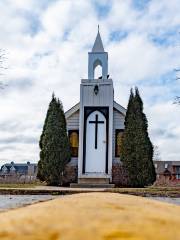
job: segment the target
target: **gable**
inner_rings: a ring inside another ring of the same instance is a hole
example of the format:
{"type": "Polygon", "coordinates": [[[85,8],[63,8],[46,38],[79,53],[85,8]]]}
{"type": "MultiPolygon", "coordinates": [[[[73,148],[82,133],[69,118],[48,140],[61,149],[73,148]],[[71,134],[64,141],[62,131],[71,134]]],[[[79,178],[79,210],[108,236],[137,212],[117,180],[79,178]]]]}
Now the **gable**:
{"type": "MultiPolygon", "coordinates": [[[[66,120],[68,121],[69,118],[75,113],[80,110],[80,102],[78,103],[71,108],[67,111],[65,113],[66,120]]],[[[115,111],[117,111],[124,115],[125,117],[126,113],[126,109],[122,106],[116,102],[114,100],[113,104],[113,108],[117,110],[115,111]]]]}
{"type": "Polygon", "coordinates": [[[10,171],[16,171],[15,167],[13,165],[10,169],[10,171]]]}
{"type": "Polygon", "coordinates": [[[80,103],[78,103],[75,105],[67,111],[65,113],[66,120],[72,115],[80,109],[80,103]]]}
{"type": "Polygon", "coordinates": [[[9,170],[8,169],[4,164],[1,169],[1,171],[5,172],[9,170]]]}
{"type": "Polygon", "coordinates": [[[126,109],[122,106],[116,102],[114,100],[113,105],[114,109],[119,112],[125,116],[126,114],[126,109]]]}

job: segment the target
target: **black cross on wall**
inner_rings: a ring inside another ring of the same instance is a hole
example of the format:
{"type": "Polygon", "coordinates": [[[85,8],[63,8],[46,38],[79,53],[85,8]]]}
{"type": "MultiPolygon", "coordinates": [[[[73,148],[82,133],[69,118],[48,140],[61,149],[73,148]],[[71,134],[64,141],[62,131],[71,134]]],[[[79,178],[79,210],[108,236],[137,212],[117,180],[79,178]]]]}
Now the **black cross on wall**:
{"type": "Polygon", "coordinates": [[[98,121],[98,114],[96,114],[95,117],[95,121],[89,121],[90,124],[95,124],[95,149],[97,149],[97,143],[98,129],[98,124],[104,124],[104,121],[98,121]]]}

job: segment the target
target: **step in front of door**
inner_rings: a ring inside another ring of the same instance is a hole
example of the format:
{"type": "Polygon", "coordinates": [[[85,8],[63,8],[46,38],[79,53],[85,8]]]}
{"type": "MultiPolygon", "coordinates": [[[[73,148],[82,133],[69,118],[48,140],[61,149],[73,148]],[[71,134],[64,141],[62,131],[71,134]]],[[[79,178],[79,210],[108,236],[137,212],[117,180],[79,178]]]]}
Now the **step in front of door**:
{"type": "Polygon", "coordinates": [[[100,177],[96,178],[94,178],[90,177],[92,178],[84,177],[85,178],[81,177],[83,178],[78,178],[78,183],[81,184],[109,184],[110,180],[109,178],[102,178],[104,177],[98,178],[100,177]]]}

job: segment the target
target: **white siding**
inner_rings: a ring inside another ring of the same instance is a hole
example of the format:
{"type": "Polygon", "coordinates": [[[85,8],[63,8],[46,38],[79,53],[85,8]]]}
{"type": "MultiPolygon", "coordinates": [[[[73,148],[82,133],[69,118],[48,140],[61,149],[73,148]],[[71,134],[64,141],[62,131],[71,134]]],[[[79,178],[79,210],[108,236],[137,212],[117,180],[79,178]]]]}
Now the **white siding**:
{"type": "Polygon", "coordinates": [[[72,114],[71,116],[66,119],[67,125],[67,130],[78,130],[79,128],[79,109],[78,111],[72,114]]]}
{"type": "Polygon", "coordinates": [[[115,130],[118,129],[124,129],[124,124],[125,116],[114,108],[113,111],[113,161],[116,161],[115,154],[115,130]]]}
{"type": "MultiPolygon", "coordinates": [[[[70,130],[79,130],[79,110],[78,110],[66,119],[67,125],[67,131],[70,130]]],[[[70,162],[67,164],[73,166],[77,166],[78,164],[78,158],[72,157],[70,162]]]]}
{"type": "Polygon", "coordinates": [[[113,104],[113,88],[112,79],[101,79],[87,80],[83,79],[81,85],[81,100],[80,100],[84,107],[85,106],[108,106],[111,104],[113,104]],[[94,90],[94,86],[97,84],[99,88],[99,91],[97,95],[95,95],[94,90]]]}

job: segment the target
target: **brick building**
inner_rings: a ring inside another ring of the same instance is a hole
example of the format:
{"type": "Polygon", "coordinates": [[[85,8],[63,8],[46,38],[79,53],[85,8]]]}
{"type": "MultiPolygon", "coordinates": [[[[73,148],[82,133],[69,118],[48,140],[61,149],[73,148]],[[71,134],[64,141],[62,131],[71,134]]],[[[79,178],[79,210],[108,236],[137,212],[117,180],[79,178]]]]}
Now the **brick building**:
{"type": "Polygon", "coordinates": [[[157,183],[168,184],[180,184],[180,161],[154,161],[155,169],[156,169],[157,179],[157,183]]]}

